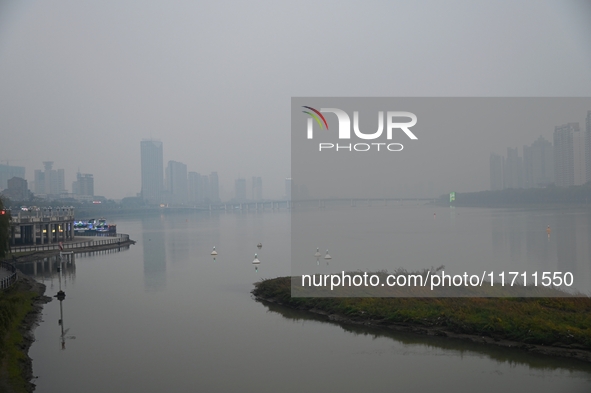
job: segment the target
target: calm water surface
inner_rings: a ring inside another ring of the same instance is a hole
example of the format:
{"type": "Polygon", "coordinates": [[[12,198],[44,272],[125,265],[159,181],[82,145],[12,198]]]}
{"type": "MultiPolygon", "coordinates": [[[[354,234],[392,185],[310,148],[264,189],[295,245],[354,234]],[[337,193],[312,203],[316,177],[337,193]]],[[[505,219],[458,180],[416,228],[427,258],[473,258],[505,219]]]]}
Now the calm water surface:
{"type": "MultiPolygon", "coordinates": [[[[250,295],[254,281],[290,274],[290,214],[284,212],[171,215],[117,219],[118,229],[138,242],[128,250],[84,256],[79,254],[65,264],[61,286],[67,294],[61,306],[65,332],[62,346],[59,302],[55,299],[44,307],[42,324],[35,330],[36,341],[30,349],[38,392],[258,392],[399,391],[510,392],[532,389],[538,392],[591,392],[591,365],[565,359],[557,359],[448,339],[413,335],[327,323],[323,318],[278,306],[256,302],[250,295]],[[257,272],[251,263],[256,252],[262,262],[257,272]],[[210,255],[213,245],[220,252],[215,261],[210,255]],[[255,247],[260,241],[264,245],[260,251],[255,247]]],[[[537,257],[548,264],[569,263],[583,276],[589,273],[589,216],[572,214],[474,209],[456,209],[457,217],[444,209],[437,212],[438,225],[457,225],[465,213],[471,241],[475,241],[499,259],[507,257],[524,266],[537,257]],[[552,236],[562,228],[570,232],[570,240],[544,239],[546,225],[554,223],[552,236]],[[543,225],[541,241],[529,232],[537,224],[543,225]]],[[[60,289],[54,261],[26,265],[23,270],[47,285],[47,295],[52,296],[60,289]]],[[[425,207],[406,207],[403,215],[432,217],[434,209],[425,207]]],[[[434,260],[454,253],[443,244],[430,257],[434,260]]],[[[333,264],[337,264],[339,251],[335,250],[333,264]]]]}

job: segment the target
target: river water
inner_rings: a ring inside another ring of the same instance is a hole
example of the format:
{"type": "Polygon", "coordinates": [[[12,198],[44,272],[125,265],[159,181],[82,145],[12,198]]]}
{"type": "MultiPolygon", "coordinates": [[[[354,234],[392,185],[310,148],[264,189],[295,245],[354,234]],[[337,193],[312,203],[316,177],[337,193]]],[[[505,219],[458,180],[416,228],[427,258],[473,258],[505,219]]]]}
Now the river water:
{"type": "MultiPolygon", "coordinates": [[[[283,211],[176,214],[116,219],[119,232],[128,233],[138,244],[121,251],[68,257],[62,268],[61,284],[55,260],[27,264],[21,268],[47,285],[46,295],[54,296],[61,286],[67,296],[61,304],[56,298],[44,306],[41,324],[34,331],[36,340],[30,349],[37,392],[329,392],[390,391],[413,392],[514,392],[526,388],[538,392],[591,392],[591,364],[455,340],[334,324],[318,316],[255,301],[250,294],[255,281],[290,274],[290,212],[283,211]],[[256,271],[252,261],[256,252],[261,263],[256,271]],[[210,253],[215,245],[218,254],[215,261],[210,253]]],[[[566,210],[545,211],[525,210],[454,209],[401,205],[397,214],[409,216],[399,232],[407,230],[409,217],[437,217],[442,226],[463,228],[489,258],[508,259],[525,268],[536,260],[555,269],[565,264],[575,272],[578,282],[590,281],[589,215],[586,211],[566,210]],[[551,224],[552,234],[549,240],[544,229],[551,224]]],[[[448,258],[458,244],[439,242],[430,259],[448,258]]],[[[459,251],[455,260],[470,259],[459,251]]],[[[430,237],[415,227],[414,232],[430,237]]]]}

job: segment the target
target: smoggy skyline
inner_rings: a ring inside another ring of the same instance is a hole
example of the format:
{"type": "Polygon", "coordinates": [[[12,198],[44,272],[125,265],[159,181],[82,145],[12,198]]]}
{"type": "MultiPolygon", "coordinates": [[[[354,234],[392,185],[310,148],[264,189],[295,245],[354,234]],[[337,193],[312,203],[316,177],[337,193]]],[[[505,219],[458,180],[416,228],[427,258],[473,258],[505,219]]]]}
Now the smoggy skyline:
{"type": "MultiPolygon", "coordinates": [[[[184,162],[188,170],[206,174],[217,170],[223,190],[232,192],[235,178],[263,177],[265,198],[282,197],[285,178],[290,176],[290,97],[439,96],[526,96],[591,97],[591,6],[585,1],[522,1],[511,4],[425,1],[408,3],[388,2],[261,2],[237,3],[203,2],[31,2],[0,2],[0,162],[26,167],[26,179],[32,181],[34,170],[43,168],[42,161],[54,161],[54,168],[65,168],[67,190],[78,171],[95,175],[95,194],[118,199],[140,192],[140,140],[154,138],[163,142],[165,166],[169,160],[184,162]]],[[[509,147],[523,147],[542,135],[549,140],[558,123],[538,130],[501,129],[494,135],[483,135],[476,130],[470,139],[448,136],[458,152],[471,151],[466,158],[451,154],[442,167],[457,168],[467,159],[469,170],[454,177],[441,169],[431,180],[411,171],[400,183],[402,188],[433,181],[435,192],[488,190],[489,152],[503,153],[509,147]]],[[[566,121],[581,122],[585,113],[566,121]]]]}

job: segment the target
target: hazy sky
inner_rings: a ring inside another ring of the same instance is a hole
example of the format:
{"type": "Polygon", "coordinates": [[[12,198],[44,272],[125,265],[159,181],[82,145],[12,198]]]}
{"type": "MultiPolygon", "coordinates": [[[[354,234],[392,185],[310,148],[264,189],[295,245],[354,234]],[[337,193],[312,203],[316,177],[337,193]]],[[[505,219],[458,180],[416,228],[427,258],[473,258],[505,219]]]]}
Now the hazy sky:
{"type": "MultiPolygon", "coordinates": [[[[0,160],[26,167],[26,180],[33,181],[33,171],[49,160],[66,171],[66,187],[69,191],[77,171],[94,174],[95,194],[117,199],[140,192],[140,140],[151,137],[163,141],[165,162],[175,160],[187,164],[188,170],[207,174],[216,170],[227,196],[232,196],[235,177],[263,176],[264,197],[278,197],[284,194],[284,178],[290,176],[290,97],[301,96],[591,96],[591,6],[589,1],[517,1],[513,2],[435,1],[299,1],[295,2],[145,1],[0,1],[0,160]]],[[[506,153],[506,148],[530,144],[540,133],[500,133],[495,140],[480,145],[475,138],[467,148],[482,150],[481,159],[471,163],[478,171],[453,186],[458,190],[487,189],[489,152],[506,153]]],[[[552,129],[543,135],[550,140],[552,129]]]]}

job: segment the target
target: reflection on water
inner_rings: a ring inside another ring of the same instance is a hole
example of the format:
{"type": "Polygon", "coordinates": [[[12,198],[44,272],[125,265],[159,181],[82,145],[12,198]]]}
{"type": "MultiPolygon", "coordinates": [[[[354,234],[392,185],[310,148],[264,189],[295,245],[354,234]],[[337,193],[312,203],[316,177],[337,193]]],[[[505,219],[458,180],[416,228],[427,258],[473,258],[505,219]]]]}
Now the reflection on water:
{"type": "Polygon", "coordinates": [[[166,283],[166,243],[163,216],[147,216],[142,218],[141,222],[142,226],[142,240],[144,276],[144,283],[146,290],[162,290],[166,283]]]}
{"type": "Polygon", "coordinates": [[[334,207],[328,206],[321,209],[300,209],[293,212],[291,260],[293,274],[339,274],[343,271],[394,271],[399,268],[415,271],[444,265],[446,274],[481,274],[493,272],[498,280],[499,273],[514,271],[527,272],[531,282],[533,273],[538,272],[538,278],[544,272],[571,272],[575,281],[570,290],[591,293],[591,256],[590,252],[591,210],[582,208],[560,209],[492,209],[425,206],[380,206],[334,207]],[[317,246],[323,251],[329,248],[333,259],[329,267],[310,258],[317,246]],[[549,224],[552,228],[550,238],[546,231],[549,224]]]}
{"type": "MultiPolygon", "coordinates": [[[[51,296],[55,295],[59,289],[60,281],[59,256],[52,257],[43,259],[38,261],[32,262],[19,263],[18,267],[23,273],[33,277],[38,281],[46,285],[46,295],[51,296]]],[[[68,287],[69,283],[74,283],[76,276],[76,254],[62,255],[63,260],[61,266],[61,278],[64,288],[68,287]]]]}
{"type": "Polygon", "coordinates": [[[589,236],[591,232],[591,213],[584,209],[555,209],[551,210],[506,211],[500,210],[492,215],[491,220],[492,250],[493,254],[498,260],[509,259],[512,267],[522,271],[526,270],[572,272],[577,286],[584,293],[591,294],[591,240],[589,236]],[[548,225],[551,229],[550,234],[546,233],[548,225]]]}

